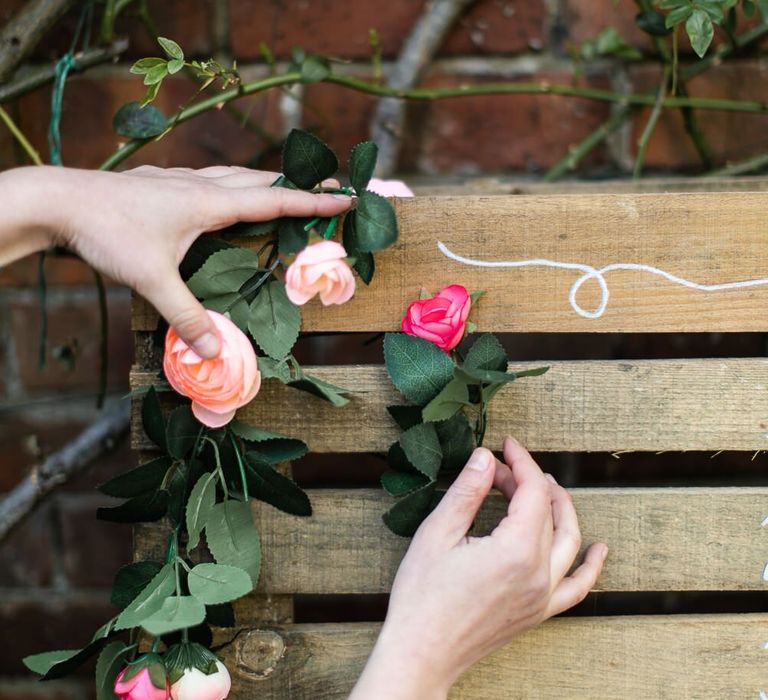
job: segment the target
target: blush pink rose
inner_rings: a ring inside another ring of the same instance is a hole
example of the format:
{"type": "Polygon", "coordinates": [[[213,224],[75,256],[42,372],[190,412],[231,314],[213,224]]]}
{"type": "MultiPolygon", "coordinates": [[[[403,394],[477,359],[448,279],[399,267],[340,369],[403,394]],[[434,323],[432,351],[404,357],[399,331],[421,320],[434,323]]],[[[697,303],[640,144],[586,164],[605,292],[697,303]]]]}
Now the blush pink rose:
{"type": "Polygon", "coordinates": [[[411,190],[403,181],[397,180],[385,180],[377,178],[371,178],[366,189],[370,191],[385,197],[413,197],[414,193],[411,190]]]}
{"type": "Polygon", "coordinates": [[[126,680],[123,679],[130,667],[122,670],[116,679],[114,687],[114,693],[122,700],[166,700],[169,696],[169,688],[167,683],[162,689],[155,686],[151,679],[149,669],[145,667],[137,673],[126,680]]]}
{"type": "Polygon", "coordinates": [[[449,285],[430,298],[414,301],[409,305],[400,327],[404,333],[427,340],[446,352],[450,351],[460,343],[465,334],[467,318],[471,308],[471,297],[462,285],[449,285]]]}
{"type": "Polygon", "coordinates": [[[244,333],[231,321],[221,314],[208,310],[208,314],[216,325],[221,343],[219,355],[213,359],[203,359],[181,339],[173,328],[169,328],[166,338],[163,365],[167,380],[177,392],[192,399],[191,409],[198,421],[211,428],[222,427],[233,418],[237,409],[251,401],[259,391],[261,378],[254,349],[244,333]]]}
{"type": "Polygon", "coordinates": [[[231,678],[224,664],[217,660],[215,672],[207,674],[195,668],[186,668],[180,678],[171,686],[170,692],[172,700],[224,700],[228,695],[231,688],[231,678]]]}
{"type": "Polygon", "coordinates": [[[301,306],[318,294],[323,305],[342,304],[346,302],[353,296],[355,289],[355,280],[350,267],[345,261],[347,254],[343,246],[335,241],[325,240],[307,246],[297,255],[294,261],[287,269],[285,280],[287,296],[293,304],[301,306]]]}

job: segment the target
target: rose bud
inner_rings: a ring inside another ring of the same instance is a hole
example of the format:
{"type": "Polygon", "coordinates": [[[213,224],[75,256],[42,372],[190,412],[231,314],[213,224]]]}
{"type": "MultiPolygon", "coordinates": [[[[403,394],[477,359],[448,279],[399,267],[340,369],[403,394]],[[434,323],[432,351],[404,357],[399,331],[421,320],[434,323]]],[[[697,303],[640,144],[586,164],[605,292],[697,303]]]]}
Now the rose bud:
{"type": "Polygon", "coordinates": [[[343,246],[336,241],[325,240],[309,245],[297,255],[294,261],[287,269],[285,280],[287,296],[292,303],[299,306],[305,304],[318,293],[323,305],[343,304],[353,296],[355,289],[355,279],[349,266],[345,261],[347,254],[343,246]]]}
{"type": "Polygon", "coordinates": [[[120,672],[115,681],[114,692],[121,700],[167,700],[169,693],[169,683],[164,664],[158,655],[151,653],[143,656],[130,664],[120,672]]]}
{"type": "Polygon", "coordinates": [[[173,389],[192,400],[191,409],[198,421],[211,428],[218,428],[228,423],[234,416],[237,409],[251,401],[259,391],[261,378],[254,349],[245,334],[228,318],[216,312],[208,310],[209,315],[216,325],[221,343],[219,355],[212,359],[203,359],[181,339],[173,328],[169,328],[166,336],[163,366],[166,377],[173,389]]]}
{"type": "Polygon", "coordinates": [[[228,696],[231,686],[231,678],[224,664],[209,650],[197,643],[182,643],[172,647],[165,655],[171,681],[170,694],[172,700],[222,700],[228,696]]]}
{"type": "Polygon", "coordinates": [[[403,181],[397,180],[386,180],[372,177],[367,186],[367,190],[385,197],[413,197],[414,193],[411,190],[403,181]]]}
{"type": "Polygon", "coordinates": [[[414,301],[409,305],[401,324],[401,329],[404,333],[427,340],[446,352],[456,347],[463,339],[466,329],[466,321],[471,309],[471,297],[462,285],[451,285],[439,291],[434,297],[414,301]]]}

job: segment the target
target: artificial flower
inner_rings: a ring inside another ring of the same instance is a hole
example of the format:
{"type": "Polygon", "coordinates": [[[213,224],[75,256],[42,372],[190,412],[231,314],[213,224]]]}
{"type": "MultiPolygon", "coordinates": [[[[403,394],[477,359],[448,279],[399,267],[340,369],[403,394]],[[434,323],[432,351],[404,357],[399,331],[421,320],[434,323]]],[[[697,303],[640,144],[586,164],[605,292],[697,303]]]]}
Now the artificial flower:
{"type": "Polygon", "coordinates": [[[119,673],[114,683],[114,693],[122,700],[167,700],[169,693],[169,685],[165,668],[162,661],[158,655],[152,653],[144,656],[130,664],[119,673]]]}
{"type": "Polygon", "coordinates": [[[401,330],[407,334],[427,340],[446,352],[450,351],[460,343],[466,331],[466,321],[471,309],[471,298],[465,287],[458,285],[449,285],[432,297],[414,301],[409,305],[401,324],[401,330]]]}
{"type": "Polygon", "coordinates": [[[413,197],[414,193],[403,181],[397,180],[386,180],[372,177],[368,184],[367,189],[370,191],[385,197],[413,197]]]}
{"type": "Polygon", "coordinates": [[[287,270],[285,280],[287,297],[296,305],[302,305],[318,294],[323,305],[343,304],[353,296],[355,289],[355,280],[350,267],[345,260],[347,253],[343,246],[336,241],[324,240],[309,245],[300,252],[287,270]]]}

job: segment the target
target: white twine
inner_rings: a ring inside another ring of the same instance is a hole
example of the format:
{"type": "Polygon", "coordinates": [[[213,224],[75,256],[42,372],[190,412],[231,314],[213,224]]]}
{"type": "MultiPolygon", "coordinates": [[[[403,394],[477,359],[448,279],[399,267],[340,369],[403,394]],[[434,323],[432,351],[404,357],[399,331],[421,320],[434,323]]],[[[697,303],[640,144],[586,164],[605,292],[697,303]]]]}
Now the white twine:
{"type": "Polygon", "coordinates": [[[768,284],[768,278],[764,278],[716,284],[702,284],[694,282],[649,265],[634,263],[613,263],[598,269],[586,264],[562,262],[545,259],[535,259],[512,261],[486,261],[469,258],[453,253],[443,242],[437,241],[438,248],[442,254],[454,261],[470,266],[488,268],[518,268],[538,266],[560,269],[576,270],[583,273],[571,286],[568,299],[571,306],[578,315],[588,319],[595,319],[601,317],[605,311],[609,300],[609,288],[604,277],[605,273],[620,270],[636,270],[658,275],[673,283],[693,289],[707,292],[752,287],[768,284]],[[594,311],[585,310],[576,300],[576,295],[583,284],[593,278],[599,285],[602,299],[594,311]]]}

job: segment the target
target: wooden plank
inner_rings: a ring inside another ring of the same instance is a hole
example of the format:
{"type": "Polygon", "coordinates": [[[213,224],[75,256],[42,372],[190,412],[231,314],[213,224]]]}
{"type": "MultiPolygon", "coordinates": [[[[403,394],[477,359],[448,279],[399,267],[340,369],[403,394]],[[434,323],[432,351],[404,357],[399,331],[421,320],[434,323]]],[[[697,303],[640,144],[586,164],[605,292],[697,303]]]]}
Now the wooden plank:
{"type": "MultiPolygon", "coordinates": [[[[508,386],[491,403],[486,444],[497,449],[505,435],[512,434],[534,451],[707,450],[762,450],[768,446],[768,360],[760,358],[683,360],[554,362],[545,376],[523,379],[508,386]]],[[[334,383],[355,389],[348,406],[334,409],[323,401],[270,380],[253,402],[238,413],[240,418],[263,428],[270,428],[303,438],[315,452],[352,452],[385,451],[399,433],[385,406],[403,401],[380,366],[328,366],[307,368],[309,372],[334,383]]],[[[152,372],[133,371],[132,386],[137,389],[153,380],[152,372]]],[[[144,446],[138,411],[134,415],[133,445],[144,446]]],[[[542,363],[511,364],[512,369],[522,369],[542,363]]]]}
{"type": "MultiPolygon", "coordinates": [[[[451,700],[559,700],[563,698],[590,700],[625,700],[630,697],[669,700],[710,700],[714,698],[758,698],[760,692],[768,687],[763,646],[768,636],[768,614],[738,615],[578,618],[552,620],[525,634],[474,667],[461,678],[450,694],[451,700]]],[[[365,663],[380,626],[375,623],[296,625],[274,630],[259,630],[243,633],[224,652],[224,658],[232,672],[234,697],[267,697],[277,700],[333,700],[347,697],[365,663]]]]}
{"type": "MultiPolygon", "coordinates": [[[[596,541],[607,541],[611,551],[596,591],[665,591],[768,590],[762,576],[768,555],[762,523],[768,512],[768,488],[667,488],[615,489],[573,489],[585,546],[596,541]]],[[[343,593],[374,594],[388,592],[409,540],[391,534],[382,523],[381,515],[394,501],[380,490],[309,490],[314,516],[305,519],[287,515],[258,502],[254,507],[257,527],[262,537],[264,556],[258,591],[275,594],[292,593],[320,594],[343,593]]],[[[140,557],[157,558],[164,549],[164,534],[153,525],[141,526],[136,541],[140,557]]],[[[503,515],[507,502],[499,494],[489,499],[478,518],[476,533],[489,532],[503,515]]]]}
{"type": "MultiPolygon", "coordinates": [[[[473,317],[481,331],[588,331],[607,332],[640,331],[765,331],[768,321],[759,310],[768,304],[768,286],[705,292],[680,286],[643,271],[621,270],[605,273],[611,299],[602,318],[590,319],[579,316],[569,305],[569,288],[582,274],[573,270],[532,267],[521,269],[492,269],[471,267],[449,260],[437,249],[439,240],[455,253],[485,261],[514,261],[543,258],[559,262],[585,264],[598,268],[615,262],[650,265],[701,284],[726,283],[763,278],[766,270],[765,212],[768,207],[768,192],[742,193],[567,195],[420,197],[395,202],[402,234],[399,244],[378,256],[376,277],[370,287],[360,284],[355,300],[340,307],[326,308],[314,302],[304,307],[304,331],[373,331],[397,329],[408,302],[418,297],[422,287],[434,291],[453,282],[488,292],[473,317]]],[[[599,286],[594,279],[583,285],[576,298],[584,309],[594,310],[600,302],[599,286]]],[[[132,323],[136,330],[152,330],[157,320],[139,308],[132,323]]]]}

